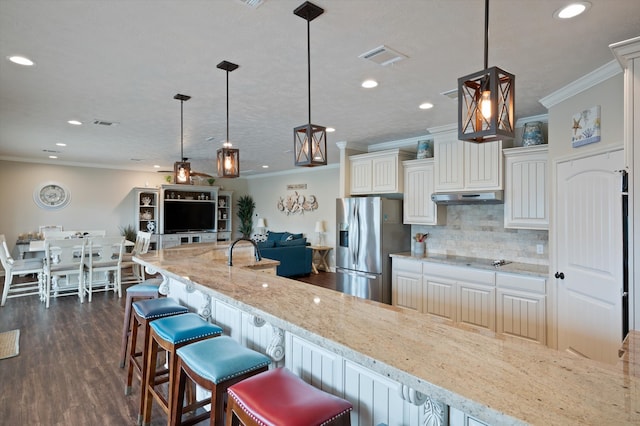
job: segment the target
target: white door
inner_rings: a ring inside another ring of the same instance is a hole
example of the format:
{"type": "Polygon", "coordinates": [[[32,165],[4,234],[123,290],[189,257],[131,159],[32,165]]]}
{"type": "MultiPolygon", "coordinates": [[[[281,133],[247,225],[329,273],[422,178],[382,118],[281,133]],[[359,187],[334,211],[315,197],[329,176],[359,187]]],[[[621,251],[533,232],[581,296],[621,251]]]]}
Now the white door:
{"type": "Polygon", "coordinates": [[[558,348],[585,357],[611,363],[616,362],[622,338],[622,288],[623,284],[621,175],[616,170],[623,168],[623,151],[618,151],[557,164],[557,224],[556,231],[558,247],[556,281],[558,292],[558,348]]]}

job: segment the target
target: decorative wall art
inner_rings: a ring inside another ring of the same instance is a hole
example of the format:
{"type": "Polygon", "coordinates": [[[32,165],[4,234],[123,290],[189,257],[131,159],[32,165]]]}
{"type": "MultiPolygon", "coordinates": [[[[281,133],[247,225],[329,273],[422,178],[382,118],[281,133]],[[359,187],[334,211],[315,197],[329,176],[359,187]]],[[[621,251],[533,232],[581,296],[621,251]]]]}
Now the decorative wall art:
{"type": "Polygon", "coordinates": [[[585,145],[601,141],[601,123],[600,106],[598,105],[578,113],[574,114],[572,118],[572,147],[576,148],[585,145]]]}
{"type": "Polygon", "coordinates": [[[306,211],[312,211],[318,209],[318,204],[315,196],[311,195],[305,196],[295,191],[294,194],[288,195],[284,198],[281,197],[277,203],[277,209],[282,212],[288,215],[295,214],[302,214],[306,211]]]}

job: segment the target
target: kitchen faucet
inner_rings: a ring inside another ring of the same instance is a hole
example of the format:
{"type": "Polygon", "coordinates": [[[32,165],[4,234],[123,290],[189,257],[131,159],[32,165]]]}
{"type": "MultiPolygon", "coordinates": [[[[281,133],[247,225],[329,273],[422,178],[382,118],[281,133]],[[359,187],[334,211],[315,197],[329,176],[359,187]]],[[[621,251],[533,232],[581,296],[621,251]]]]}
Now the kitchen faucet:
{"type": "Polygon", "coordinates": [[[229,249],[229,255],[228,266],[233,266],[232,259],[233,249],[236,244],[240,241],[247,241],[251,243],[254,247],[254,253],[256,261],[257,262],[261,261],[261,256],[257,245],[252,239],[246,238],[239,238],[232,243],[229,249]]]}

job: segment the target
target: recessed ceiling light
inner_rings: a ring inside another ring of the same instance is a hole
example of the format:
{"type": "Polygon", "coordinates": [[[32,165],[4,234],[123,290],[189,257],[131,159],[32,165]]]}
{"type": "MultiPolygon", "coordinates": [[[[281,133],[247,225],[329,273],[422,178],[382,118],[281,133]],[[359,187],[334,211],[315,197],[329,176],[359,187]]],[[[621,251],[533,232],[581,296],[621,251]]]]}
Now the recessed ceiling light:
{"type": "Polygon", "coordinates": [[[374,80],[370,79],[362,82],[361,86],[364,88],[374,88],[378,86],[378,82],[374,80]]]}
{"type": "Polygon", "coordinates": [[[335,132],[335,128],[329,127],[328,126],[325,130],[327,131],[325,132],[335,132]]]}
{"type": "Polygon", "coordinates": [[[424,110],[425,109],[430,109],[434,107],[434,105],[432,103],[426,102],[419,105],[419,108],[424,110]]]}
{"type": "Polygon", "coordinates": [[[68,145],[65,143],[56,143],[57,146],[64,147],[68,145]]]}
{"type": "Polygon", "coordinates": [[[57,159],[58,157],[54,155],[49,155],[49,158],[52,159],[57,159]]]}
{"type": "Polygon", "coordinates": [[[8,59],[12,62],[19,65],[28,66],[33,66],[34,62],[28,58],[21,56],[16,56],[18,55],[14,56],[9,56],[8,59]]]}
{"type": "Polygon", "coordinates": [[[160,165],[155,165],[152,167],[156,168],[160,168],[160,165]]]}
{"type": "Polygon", "coordinates": [[[269,168],[269,165],[262,165],[262,168],[266,169],[269,168]]]}
{"type": "Polygon", "coordinates": [[[82,125],[82,122],[81,122],[77,120],[70,120],[69,119],[68,124],[75,125],[82,125]]]}
{"type": "Polygon", "coordinates": [[[569,19],[577,16],[587,11],[591,7],[591,3],[587,1],[577,1],[579,2],[574,2],[566,6],[556,10],[553,14],[554,18],[559,19],[569,19]]]}

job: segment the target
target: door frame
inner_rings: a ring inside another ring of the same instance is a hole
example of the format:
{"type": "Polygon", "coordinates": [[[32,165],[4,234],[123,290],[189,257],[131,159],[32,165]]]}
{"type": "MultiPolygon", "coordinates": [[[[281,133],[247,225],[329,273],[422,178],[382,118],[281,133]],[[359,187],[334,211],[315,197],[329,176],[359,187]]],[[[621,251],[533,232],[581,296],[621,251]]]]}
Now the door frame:
{"type": "MultiPolygon", "coordinates": [[[[552,308],[547,310],[547,345],[552,348],[558,349],[558,295],[557,288],[558,286],[557,279],[553,276],[558,269],[558,251],[557,225],[558,221],[556,204],[557,196],[557,169],[560,163],[574,161],[605,154],[624,150],[623,143],[605,145],[599,148],[573,154],[562,156],[552,159],[550,192],[551,196],[551,201],[549,204],[551,221],[549,227],[549,261],[550,259],[548,281],[550,284],[547,291],[549,304],[552,308]]],[[[635,292],[634,283],[630,279],[629,288],[629,319],[630,327],[635,311],[634,298],[635,292]]]]}

